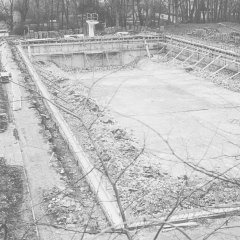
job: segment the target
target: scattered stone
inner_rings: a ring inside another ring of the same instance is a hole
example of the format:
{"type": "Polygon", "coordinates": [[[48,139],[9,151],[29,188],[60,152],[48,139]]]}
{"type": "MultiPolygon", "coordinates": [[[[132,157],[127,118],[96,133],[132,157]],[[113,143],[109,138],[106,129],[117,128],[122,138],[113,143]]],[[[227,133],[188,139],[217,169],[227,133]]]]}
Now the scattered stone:
{"type": "Polygon", "coordinates": [[[114,123],[113,120],[106,117],[102,117],[104,118],[101,118],[101,122],[105,123],[106,124],[113,124],[114,123]]]}

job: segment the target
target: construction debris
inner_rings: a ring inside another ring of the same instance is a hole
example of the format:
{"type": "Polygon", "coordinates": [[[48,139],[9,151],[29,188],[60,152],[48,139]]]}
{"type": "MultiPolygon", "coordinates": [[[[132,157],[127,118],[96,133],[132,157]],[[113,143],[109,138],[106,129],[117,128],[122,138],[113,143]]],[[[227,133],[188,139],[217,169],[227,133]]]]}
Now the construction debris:
{"type": "Polygon", "coordinates": [[[90,189],[80,188],[80,190],[82,197],[81,199],[77,200],[73,190],[68,189],[62,190],[55,188],[44,194],[44,200],[46,203],[46,208],[47,212],[51,217],[53,224],[64,225],[69,228],[73,228],[77,229],[84,228],[88,222],[89,223],[86,230],[94,233],[100,229],[105,227],[104,221],[99,221],[99,217],[96,214],[96,205],[90,206],[89,207],[88,200],[90,193],[88,195],[87,193],[90,189]]]}
{"type": "MultiPolygon", "coordinates": [[[[205,184],[206,179],[202,179],[196,176],[190,180],[184,176],[175,178],[162,171],[160,161],[154,160],[155,156],[151,155],[147,151],[140,155],[133,164],[129,166],[127,171],[118,179],[119,174],[133,161],[141,150],[141,144],[136,141],[131,133],[125,129],[121,128],[116,121],[111,115],[107,109],[97,105],[96,101],[90,98],[86,102],[86,97],[81,95],[81,87],[72,80],[67,78],[64,82],[58,80],[58,75],[50,73],[49,69],[51,69],[48,62],[48,68],[38,71],[52,95],[58,88],[58,93],[64,93],[65,99],[64,104],[60,98],[55,98],[55,101],[66,106],[82,117],[87,126],[91,126],[91,135],[95,144],[93,145],[89,139],[86,131],[81,125],[78,120],[63,112],[62,113],[69,125],[84,148],[91,158],[93,164],[101,171],[103,171],[101,162],[99,160],[97,152],[101,154],[101,159],[107,164],[109,173],[113,180],[118,180],[118,187],[123,205],[129,217],[150,216],[158,216],[168,213],[174,204],[180,190],[184,187],[184,196],[192,195],[180,204],[180,209],[194,209],[200,207],[209,207],[224,203],[233,203],[240,200],[239,195],[239,189],[233,184],[227,184],[219,180],[215,180],[213,184],[205,184]],[[49,83],[49,79],[56,83],[53,88],[49,83]]],[[[62,221],[66,222],[67,217],[62,221]]]]}

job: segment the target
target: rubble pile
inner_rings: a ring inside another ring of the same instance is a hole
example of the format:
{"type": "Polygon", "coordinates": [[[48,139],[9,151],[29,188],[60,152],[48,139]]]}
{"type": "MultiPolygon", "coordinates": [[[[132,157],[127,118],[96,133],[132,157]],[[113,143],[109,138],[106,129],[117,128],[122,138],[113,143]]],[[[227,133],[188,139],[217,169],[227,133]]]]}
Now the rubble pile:
{"type": "Polygon", "coordinates": [[[200,29],[196,29],[189,33],[187,34],[189,35],[198,36],[196,37],[204,38],[208,38],[214,36],[219,33],[219,30],[218,29],[210,28],[205,28],[207,27],[200,29]]]}
{"type": "MultiPolygon", "coordinates": [[[[219,67],[215,65],[211,65],[204,72],[200,72],[196,69],[191,73],[202,77],[218,85],[235,92],[240,92],[240,83],[239,78],[240,80],[240,75],[236,75],[235,77],[231,78],[229,78],[235,74],[230,70],[225,69],[218,73],[214,75],[210,76],[210,74],[218,70],[221,67],[219,67]]],[[[199,65],[198,66],[203,68],[207,63],[203,63],[199,65]]]]}
{"type": "Polygon", "coordinates": [[[232,91],[236,92],[240,92],[240,82],[239,80],[240,76],[238,75],[233,78],[229,79],[232,75],[233,77],[233,72],[229,71],[231,70],[222,70],[221,73],[217,74],[213,77],[210,80],[216,84],[221,86],[232,91]]]}
{"type": "MultiPolygon", "coordinates": [[[[107,167],[108,173],[112,179],[117,185],[123,206],[128,216],[136,217],[143,216],[151,216],[166,213],[174,206],[180,193],[185,200],[180,203],[180,208],[187,209],[212,206],[216,204],[239,201],[239,189],[234,185],[225,185],[220,181],[216,180],[206,185],[206,175],[203,180],[195,176],[189,179],[186,175],[175,179],[162,170],[160,159],[144,148],[144,144],[136,140],[130,131],[121,127],[112,116],[109,110],[98,105],[96,101],[83,95],[81,84],[75,82],[69,79],[62,80],[56,74],[52,74],[51,78],[54,83],[54,88],[49,85],[47,75],[51,73],[45,69],[47,74],[40,73],[43,80],[52,94],[56,102],[71,110],[75,114],[81,118],[81,121],[66,112],[62,111],[63,116],[88,155],[93,164],[99,171],[104,172],[103,164],[107,167]],[[201,183],[205,187],[203,190],[201,183]],[[196,184],[200,187],[196,189],[196,184]]],[[[67,215],[64,221],[69,218],[67,215]]],[[[60,202],[63,200],[56,200],[60,202]]]]}
{"type": "Polygon", "coordinates": [[[104,221],[99,221],[99,218],[95,210],[97,207],[95,203],[90,207],[89,202],[90,190],[88,189],[80,188],[81,195],[81,199],[77,200],[78,199],[75,195],[74,191],[67,189],[63,191],[57,188],[54,188],[44,194],[44,200],[46,204],[47,208],[47,212],[51,218],[53,224],[66,226],[68,229],[71,228],[80,230],[80,229],[84,230],[87,226],[86,232],[87,231],[94,233],[105,227],[104,221]]]}
{"type": "Polygon", "coordinates": [[[211,40],[212,41],[220,43],[230,43],[237,44],[240,42],[239,40],[239,36],[233,32],[229,32],[225,33],[215,28],[205,28],[207,27],[200,29],[196,29],[191,32],[188,32],[187,35],[189,36],[196,37],[199,39],[209,41],[211,40]]]}
{"type": "Polygon", "coordinates": [[[197,41],[201,43],[215,47],[219,47],[224,49],[228,49],[235,52],[238,52],[238,47],[240,43],[239,26],[233,23],[229,23],[219,24],[213,23],[209,24],[180,24],[166,27],[166,33],[172,35],[176,35],[185,39],[197,41]]]}
{"type": "Polygon", "coordinates": [[[215,181],[205,185],[203,180],[196,177],[189,179],[185,176],[177,178],[173,178],[167,174],[162,174],[160,170],[155,169],[149,166],[142,168],[135,166],[135,169],[130,171],[121,181],[121,194],[126,201],[124,206],[128,209],[136,216],[143,216],[167,214],[175,205],[179,195],[181,196],[180,201],[182,200],[179,205],[179,210],[213,207],[223,204],[232,204],[240,201],[239,190],[237,186],[233,184],[227,184],[221,181],[215,181]]]}

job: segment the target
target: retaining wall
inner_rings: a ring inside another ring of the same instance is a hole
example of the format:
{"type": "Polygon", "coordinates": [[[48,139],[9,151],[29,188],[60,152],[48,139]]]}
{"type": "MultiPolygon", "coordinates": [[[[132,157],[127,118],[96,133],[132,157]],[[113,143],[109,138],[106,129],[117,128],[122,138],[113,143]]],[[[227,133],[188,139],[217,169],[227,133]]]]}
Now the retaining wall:
{"type": "Polygon", "coordinates": [[[105,52],[93,53],[89,53],[67,54],[61,54],[43,55],[32,57],[36,60],[48,61],[52,61],[56,63],[58,66],[65,67],[77,68],[82,69],[86,69],[94,67],[118,66],[120,66],[125,65],[130,63],[136,59],[136,57],[141,57],[146,55],[147,53],[145,49],[141,49],[137,51],[126,51],[118,52],[119,51],[105,53],[105,52]]]}

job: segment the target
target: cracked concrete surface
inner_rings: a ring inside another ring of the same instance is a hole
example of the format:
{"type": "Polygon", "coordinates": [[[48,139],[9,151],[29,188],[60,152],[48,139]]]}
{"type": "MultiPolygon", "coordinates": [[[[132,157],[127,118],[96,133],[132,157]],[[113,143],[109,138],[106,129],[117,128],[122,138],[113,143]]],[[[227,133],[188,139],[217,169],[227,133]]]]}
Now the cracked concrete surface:
{"type": "MultiPolygon", "coordinates": [[[[92,97],[96,99],[100,104],[104,105],[109,104],[108,106],[122,126],[133,130],[139,139],[146,137],[147,147],[151,152],[159,156],[163,169],[175,176],[192,173],[192,169],[188,168],[173,156],[164,142],[146,126],[148,125],[152,127],[166,139],[168,139],[171,146],[177,154],[188,161],[197,164],[209,170],[213,170],[224,171],[238,163],[235,158],[239,155],[238,136],[240,133],[240,94],[215,85],[211,82],[199,77],[193,75],[178,67],[164,65],[163,63],[154,63],[144,59],[135,70],[121,71],[107,76],[96,84],[92,91],[92,97]]],[[[91,72],[82,76],[75,73],[77,81],[89,87],[93,81],[91,72]]],[[[228,173],[232,176],[238,176],[238,165],[228,173]]],[[[107,73],[96,72],[94,80],[96,80],[107,73]]]]}

